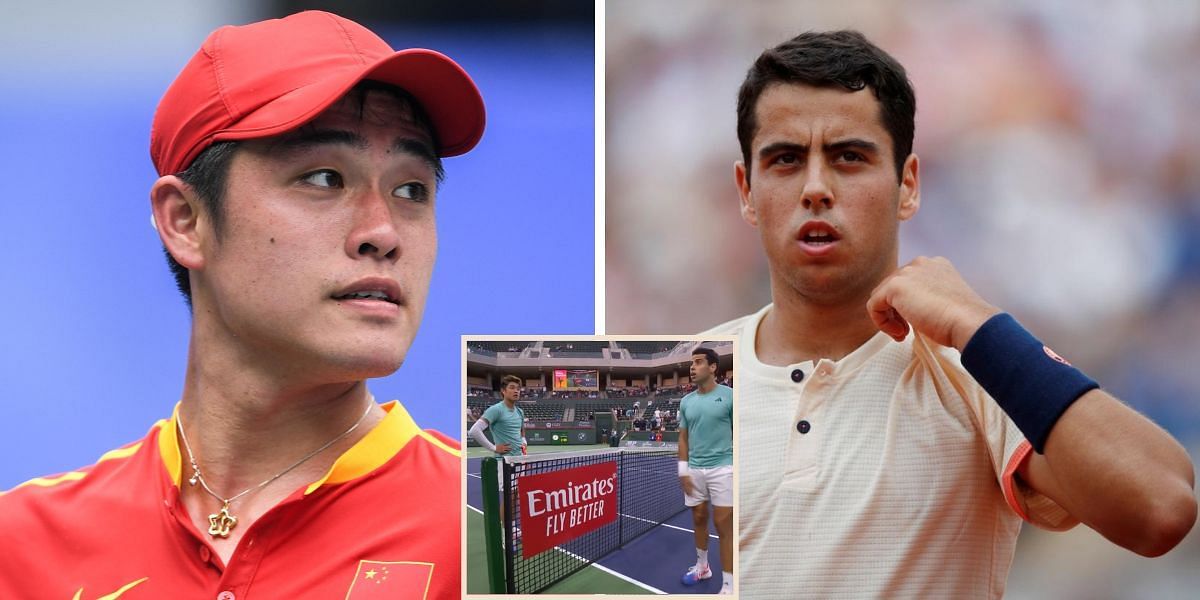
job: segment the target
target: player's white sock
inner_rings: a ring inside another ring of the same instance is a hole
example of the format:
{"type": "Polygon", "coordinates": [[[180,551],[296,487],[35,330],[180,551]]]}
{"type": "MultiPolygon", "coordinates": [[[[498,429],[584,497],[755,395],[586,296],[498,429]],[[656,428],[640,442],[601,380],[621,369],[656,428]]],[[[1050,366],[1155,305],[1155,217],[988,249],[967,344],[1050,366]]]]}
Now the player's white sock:
{"type": "Polygon", "coordinates": [[[722,571],[722,587],[732,587],[733,577],[732,572],[726,571],[722,571]]]}
{"type": "Polygon", "coordinates": [[[703,569],[708,567],[708,550],[706,549],[700,550],[702,549],[697,548],[697,568],[703,569]]]}

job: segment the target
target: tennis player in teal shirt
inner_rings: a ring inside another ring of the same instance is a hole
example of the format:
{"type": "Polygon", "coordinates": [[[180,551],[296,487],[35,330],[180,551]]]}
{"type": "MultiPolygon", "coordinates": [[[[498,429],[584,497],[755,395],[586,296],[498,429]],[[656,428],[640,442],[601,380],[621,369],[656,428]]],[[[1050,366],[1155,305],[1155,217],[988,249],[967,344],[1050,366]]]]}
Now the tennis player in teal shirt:
{"type": "Polygon", "coordinates": [[[512,375],[506,375],[502,380],[501,391],[502,401],[488,407],[472,428],[471,436],[483,446],[499,455],[520,456],[525,446],[524,417],[523,410],[515,405],[520,395],[521,379],[512,375]],[[495,445],[483,435],[483,429],[491,429],[495,445]]]}
{"type": "Polygon", "coordinates": [[[690,372],[697,389],[682,398],[679,413],[679,474],[685,495],[685,504],[692,509],[697,561],[681,579],[686,586],[711,577],[708,561],[708,506],[712,505],[713,520],[718,532],[721,561],[723,569],[721,594],[726,595],[733,593],[733,533],[733,392],[731,388],[716,383],[718,356],[712,348],[698,347],[693,351],[690,372]]]}
{"type": "MultiPolygon", "coordinates": [[[[526,443],[523,410],[515,405],[521,390],[521,379],[513,375],[505,375],[501,381],[501,394],[502,400],[487,408],[471,429],[468,434],[482,446],[494,452],[499,456],[521,456],[525,451],[526,443]],[[485,436],[484,429],[491,429],[495,445],[485,436]]],[[[501,493],[499,505],[502,524],[504,519],[505,499],[501,493]]],[[[502,466],[498,477],[499,486],[502,493],[504,481],[502,466]]],[[[519,535],[519,531],[513,535],[519,535]]]]}

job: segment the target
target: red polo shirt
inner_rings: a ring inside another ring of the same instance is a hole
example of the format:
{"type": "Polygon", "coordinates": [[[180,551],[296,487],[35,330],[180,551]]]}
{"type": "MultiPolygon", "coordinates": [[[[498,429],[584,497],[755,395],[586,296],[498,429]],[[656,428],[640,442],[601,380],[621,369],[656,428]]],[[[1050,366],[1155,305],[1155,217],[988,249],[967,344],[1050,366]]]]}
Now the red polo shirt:
{"type": "Polygon", "coordinates": [[[86,600],[186,598],[224,600],[255,600],[309,598],[363,599],[384,598],[461,598],[460,535],[461,476],[458,443],[435,431],[421,431],[398,401],[383,405],[388,415],[354,446],[341,455],[323,478],[293,493],[251,525],[227,565],[223,565],[204,534],[196,529],[180,500],[181,458],[174,417],[156,424],[142,441],[105,453],[95,465],[58,476],[31,480],[0,496],[0,598],[86,600]]]}

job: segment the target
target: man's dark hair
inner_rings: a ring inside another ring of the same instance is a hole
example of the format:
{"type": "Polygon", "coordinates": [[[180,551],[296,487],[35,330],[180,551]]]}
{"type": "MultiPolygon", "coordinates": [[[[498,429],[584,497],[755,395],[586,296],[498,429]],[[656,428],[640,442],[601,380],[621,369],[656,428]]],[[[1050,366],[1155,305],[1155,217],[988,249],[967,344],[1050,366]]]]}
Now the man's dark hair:
{"type": "Polygon", "coordinates": [[[708,364],[715,365],[719,364],[718,354],[712,348],[706,347],[698,347],[692,351],[692,356],[700,355],[704,355],[708,364]]]}
{"type": "MultiPolygon", "coordinates": [[[[214,235],[220,237],[223,220],[223,198],[226,191],[229,168],[239,146],[238,141],[224,141],[215,143],[207,148],[183,171],[175,175],[194,189],[211,220],[214,235]]],[[[444,172],[440,157],[437,133],[430,118],[418,101],[408,92],[394,85],[372,80],[363,80],[346,94],[357,102],[358,118],[362,119],[369,91],[379,91],[390,95],[410,109],[415,122],[429,132],[433,145],[433,155],[435,176],[439,186],[444,179],[444,172]]],[[[193,305],[188,270],[177,262],[164,247],[164,253],[179,290],[190,311],[193,305]]]]}
{"type": "Polygon", "coordinates": [[[514,375],[505,375],[501,380],[501,389],[503,389],[511,383],[516,383],[519,387],[522,383],[522,379],[514,375]]]}
{"type": "Polygon", "coordinates": [[[840,87],[853,92],[869,86],[880,104],[882,124],[892,138],[894,162],[898,177],[902,175],[903,165],[912,149],[915,126],[915,95],[904,68],[891,56],[873,44],[857,31],[842,30],[830,32],[806,32],[762,53],[748,71],[739,91],[737,106],[737,132],[749,183],[751,168],[751,142],[757,130],[756,103],[765,89],[774,83],[796,83],[819,87],[840,87]]]}

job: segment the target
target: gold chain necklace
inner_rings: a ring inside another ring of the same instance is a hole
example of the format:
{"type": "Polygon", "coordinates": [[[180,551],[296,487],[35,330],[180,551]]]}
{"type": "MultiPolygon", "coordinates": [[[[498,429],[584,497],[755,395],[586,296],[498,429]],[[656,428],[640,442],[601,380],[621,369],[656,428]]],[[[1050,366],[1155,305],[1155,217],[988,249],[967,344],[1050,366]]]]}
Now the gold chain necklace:
{"type": "Polygon", "coordinates": [[[248,493],[259,490],[297,467],[346,437],[359,427],[376,403],[369,401],[367,408],[357,421],[348,429],[290,466],[262,482],[226,499],[214,492],[204,479],[197,461],[188,441],[180,417],[176,417],[181,437],[188,455],[193,474],[187,482],[194,487],[198,482],[206,492],[216,499],[222,502],[222,509],[208,517],[210,526],[208,532],[214,539],[218,537],[227,538],[238,522],[238,518],[230,513],[230,504],[248,493]]]}

